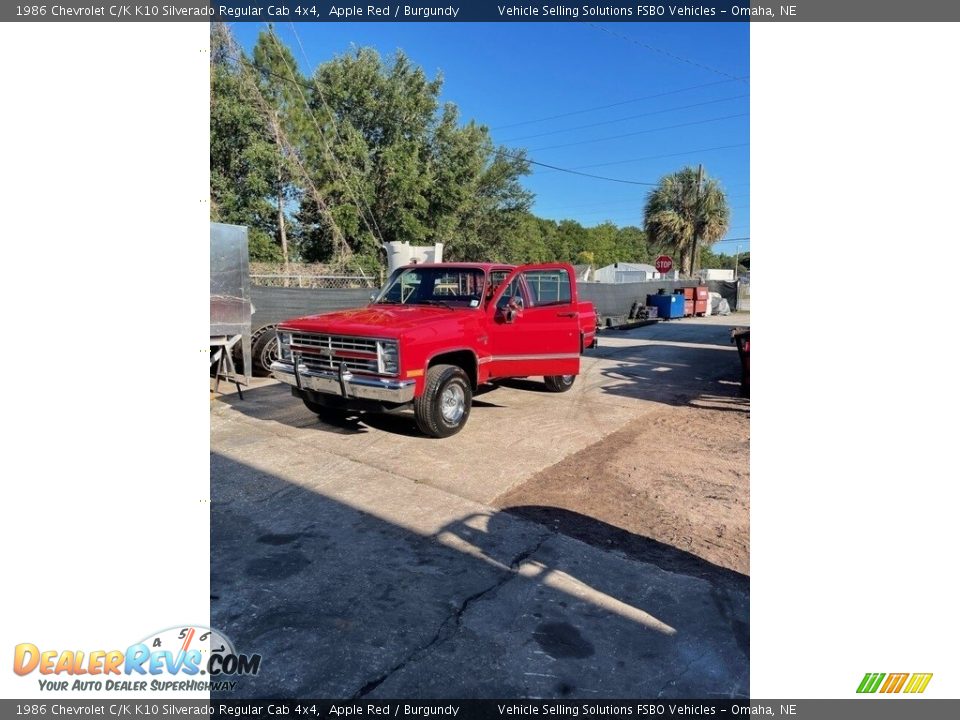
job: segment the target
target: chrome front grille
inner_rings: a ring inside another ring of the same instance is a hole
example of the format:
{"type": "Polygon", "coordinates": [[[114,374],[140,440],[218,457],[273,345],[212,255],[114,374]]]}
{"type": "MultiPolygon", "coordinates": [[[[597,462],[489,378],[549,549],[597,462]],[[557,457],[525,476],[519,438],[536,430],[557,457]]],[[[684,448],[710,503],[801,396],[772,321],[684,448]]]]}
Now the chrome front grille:
{"type": "Polygon", "coordinates": [[[375,339],[322,334],[295,332],[292,335],[292,345],[304,348],[315,348],[331,352],[341,350],[370,353],[376,356],[377,348],[375,339]]]}
{"type": "Polygon", "coordinates": [[[331,357],[316,356],[305,353],[301,354],[301,361],[310,371],[327,372],[336,372],[342,362],[345,365],[346,369],[355,372],[377,374],[378,368],[376,359],[370,360],[350,359],[344,358],[340,359],[331,357]]]}
{"type": "Polygon", "coordinates": [[[302,364],[312,371],[335,373],[342,363],[348,371],[369,374],[378,374],[377,342],[373,339],[323,334],[293,332],[291,345],[293,352],[299,354],[302,364]]]}

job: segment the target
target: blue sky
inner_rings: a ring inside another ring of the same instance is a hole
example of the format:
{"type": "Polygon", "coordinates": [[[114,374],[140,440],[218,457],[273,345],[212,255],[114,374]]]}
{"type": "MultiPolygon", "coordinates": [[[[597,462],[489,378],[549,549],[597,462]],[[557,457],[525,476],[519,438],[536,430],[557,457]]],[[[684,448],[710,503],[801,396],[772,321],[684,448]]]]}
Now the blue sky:
{"type": "MultiPolygon", "coordinates": [[[[456,102],[464,119],[472,118],[490,127],[495,143],[525,149],[533,160],[586,173],[639,182],[655,183],[662,175],[702,161],[707,175],[717,179],[727,191],[733,215],[727,241],[714,246],[716,252],[749,251],[749,224],[749,80],[737,80],[749,75],[749,23],[325,23],[277,24],[276,31],[291,48],[303,71],[309,74],[316,65],[357,46],[373,46],[387,57],[400,48],[432,78],[440,71],[444,78],[442,100],[456,102]]],[[[617,224],[642,226],[642,208],[649,186],[599,180],[536,167],[523,183],[535,193],[534,214],[559,220],[569,218],[590,226],[609,220],[617,224]]],[[[231,27],[240,44],[249,50],[264,25],[238,22],[231,27]]]]}

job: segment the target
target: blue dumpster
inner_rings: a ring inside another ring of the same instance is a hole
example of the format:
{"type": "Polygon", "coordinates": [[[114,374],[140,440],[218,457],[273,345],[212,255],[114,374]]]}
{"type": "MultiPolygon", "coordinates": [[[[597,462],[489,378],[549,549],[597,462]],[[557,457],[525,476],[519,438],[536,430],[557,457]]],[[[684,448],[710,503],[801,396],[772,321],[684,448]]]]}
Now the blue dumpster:
{"type": "Polygon", "coordinates": [[[647,304],[657,308],[658,313],[658,317],[665,319],[684,318],[684,298],[683,294],[652,294],[647,296],[647,304]]]}

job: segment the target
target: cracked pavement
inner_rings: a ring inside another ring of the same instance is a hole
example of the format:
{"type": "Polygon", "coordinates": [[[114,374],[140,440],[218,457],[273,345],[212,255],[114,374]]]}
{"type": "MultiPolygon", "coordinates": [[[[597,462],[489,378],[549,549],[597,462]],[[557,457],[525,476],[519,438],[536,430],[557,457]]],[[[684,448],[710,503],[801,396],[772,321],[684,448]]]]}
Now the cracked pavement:
{"type": "MultiPolygon", "coordinates": [[[[637,352],[639,333],[622,333],[585,362],[578,388],[562,396],[536,392],[522,383],[480,395],[467,429],[453,439],[438,441],[419,437],[406,417],[385,417],[339,428],[322,424],[283,388],[268,382],[244,392],[245,400],[226,397],[211,406],[211,625],[225,632],[241,652],[262,654],[261,674],[241,680],[231,697],[372,698],[661,698],[746,697],[749,689],[749,579],[705,562],[694,572],[681,571],[567,537],[548,526],[490,508],[491,499],[538,471],[591,444],[657,405],[656,395],[609,394],[609,367],[616,367],[618,352],[637,352]]],[[[665,392],[688,391],[701,370],[692,366],[686,388],[680,371],[665,392]]]]}

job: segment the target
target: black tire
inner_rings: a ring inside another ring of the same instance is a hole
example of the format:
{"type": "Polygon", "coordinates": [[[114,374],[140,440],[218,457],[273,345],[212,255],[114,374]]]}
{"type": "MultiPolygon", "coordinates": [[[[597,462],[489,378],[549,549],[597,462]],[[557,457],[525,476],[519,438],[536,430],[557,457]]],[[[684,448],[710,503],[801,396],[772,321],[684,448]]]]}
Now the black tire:
{"type": "Polygon", "coordinates": [[[439,364],[428,369],[424,393],[414,401],[415,416],[419,429],[426,435],[437,438],[449,437],[460,431],[467,422],[470,412],[472,400],[472,392],[470,380],[464,371],[458,366],[439,364]]]}
{"type": "Polygon", "coordinates": [[[576,378],[576,375],[559,375],[557,376],[545,376],[544,379],[547,389],[551,392],[566,392],[572,388],[576,378]]]}
{"type": "Polygon", "coordinates": [[[270,375],[270,364],[279,358],[276,331],[274,327],[269,327],[261,331],[255,339],[252,345],[252,375],[259,377],[265,377],[270,375]]]}

